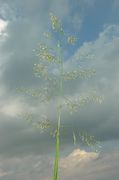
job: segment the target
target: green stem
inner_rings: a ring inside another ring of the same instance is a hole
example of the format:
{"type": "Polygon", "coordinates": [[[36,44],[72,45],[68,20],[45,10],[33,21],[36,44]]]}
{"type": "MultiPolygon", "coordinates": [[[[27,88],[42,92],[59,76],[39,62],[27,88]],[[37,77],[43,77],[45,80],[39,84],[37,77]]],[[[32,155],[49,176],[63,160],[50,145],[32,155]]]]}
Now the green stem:
{"type": "MultiPolygon", "coordinates": [[[[55,151],[55,156],[54,169],[53,180],[57,180],[58,178],[58,172],[59,158],[59,152],[60,138],[60,132],[61,118],[61,109],[60,105],[61,105],[59,101],[58,106],[58,121],[56,134],[56,138],[55,151]]],[[[59,87],[60,85],[59,92],[59,97],[62,97],[63,93],[63,83],[62,79],[63,67],[63,60],[59,68],[60,74],[60,78],[59,87]]],[[[61,57],[61,49],[60,44],[58,44],[59,56],[61,59],[60,55],[61,57]]]]}
{"type": "Polygon", "coordinates": [[[54,167],[54,171],[53,180],[57,180],[58,178],[58,167],[59,155],[59,151],[60,137],[60,125],[61,113],[59,113],[58,121],[58,125],[56,133],[56,143],[55,148],[56,146],[55,153],[55,158],[54,167]]]}

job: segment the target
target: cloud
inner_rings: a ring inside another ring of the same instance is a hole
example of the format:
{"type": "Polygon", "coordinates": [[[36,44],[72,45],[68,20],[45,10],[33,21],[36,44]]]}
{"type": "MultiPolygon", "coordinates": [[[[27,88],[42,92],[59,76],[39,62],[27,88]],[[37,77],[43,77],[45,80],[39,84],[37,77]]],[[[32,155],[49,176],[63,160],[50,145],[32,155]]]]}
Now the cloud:
{"type": "MultiPolygon", "coordinates": [[[[111,180],[112,176],[114,180],[116,180],[117,177],[118,179],[119,171],[118,173],[119,163],[118,165],[119,157],[119,153],[118,151],[101,154],[99,155],[94,152],[87,152],[83,150],[77,149],[76,149],[68,155],[61,158],[59,162],[60,169],[59,170],[59,176],[60,178],[65,180],[72,179],[78,180],[80,176],[81,180],[90,180],[107,179],[111,180]]],[[[10,179],[8,180],[15,179],[15,178],[19,180],[22,178],[23,179],[29,179],[29,180],[33,179],[33,178],[37,180],[38,179],[50,180],[52,179],[53,167],[53,157],[48,155],[43,156],[39,156],[29,155],[31,156],[8,158],[10,159],[1,159],[1,168],[5,169],[6,175],[4,175],[4,180],[10,179]]]]}
{"type": "MultiPolygon", "coordinates": [[[[40,79],[33,77],[32,66],[36,60],[32,50],[36,47],[38,43],[44,41],[42,33],[49,30],[49,11],[54,12],[62,22],[66,32],[73,34],[79,34],[81,29],[85,29],[84,22],[85,18],[90,14],[89,11],[95,9],[96,0],[83,0],[72,2],[68,0],[62,0],[58,1],[54,0],[36,0],[32,1],[26,0],[22,1],[16,0],[0,0],[0,86],[0,155],[0,176],[2,180],[41,179],[48,180],[52,179],[53,167],[53,159],[55,151],[55,139],[49,135],[50,130],[41,134],[38,129],[33,129],[31,124],[18,116],[21,112],[39,113],[33,118],[40,119],[40,114],[45,113],[55,122],[57,116],[54,112],[55,106],[54,98],[50,106],[41,105],[37,98],[34,99],[17,93],[16,90],[17,87],[29,87],[33,88],[42,85],[40,79]],[[53,154],[53,157],[45,154],[53,154]]],[[[78,67],[78,65],[85,67],[92,67],[96,69],[96,76],[90,79],[84,80],[79,79],[73,82],[65,83],[63,92],[67,95],[71,93],[72,98],[81,93],[95,88],[99,93],[105,96],[105,100],[101,106],[97,104],[91,105],[86,105],[84,109],[80,109],[80,111],[72,115],[67,111],[63,111],[62,122],[65,129],[61,133],[61,139],[60,152],[61,156],[60,163],[60,175],[61,179],[70,180],[101,180],[117,180],[119,176],[118,170],[119,168],[119,152],[109,152],[110,149],[114,150],[119,149],[118,141],[119,137],[119,123],[118,119],[119,115],[118,110],[119,105],[118,101],[119,91],[119,74],[118,70],[119,64],[119,26],[115,24],[105,24],[98,37],[89,42],[85,41],[81,46],[80,42],[76,45],[77,50],[73,47],[75,53],[70,58],[78,61],[70,63],[68,58],[66,65],[68,69],[78,67]],[[73,145],[72,130],[76,135],[77,141],[82,149],[79,138],[79,130],[84,130],[90,134],[95,136],[96,140],[100,140],[103,146],[102,151],[109,150],[100,154],[93,152],[88,152],[84,150],[77,149],[63,157],[61,155],[71,149],[73,145]]],[[[118,7],[118,1],[115,0],[115,6],[118,7]]]]}
{"type": "MultiPolygon", "coordinates": [[[[72,115],[64,111],[62,122],[65,128],[65,132],[62,131],[62,145],[67,144],[72,142],[72,131],[75,131],[77,138],[78,143],[79,141],[79,131],[84,130],[95,136],[95,138],[102,141],[110,140],[118,140],[119,136],[118,127],[119,127],[118,120],[118,99],[115,97],[118,97],[118,81],[119,77],[118,70],[118,59],[119,55],[118,50],[119,44],[119,40],[118,36],[119,32],[119,27],[115,25],[105,25],[103,32],[101,32],[96,40],[92,42],[85,42],[77,51],[71,58],[77,60],[76,66],[74,62],[74,67],[78,67],[77,64],[83,63],[83,66],[85,61],[86,66],[92,67],[96,69],[96,76],[91,79],[87,80],[79,80],[74,82],[66,83],[64,88],[67,94],[71,92],[72,97],[81,92],[91,91],[92,87],[106,97],[102,105],[96,104],[89,106],[88,105],[82,109],[78,112],[72,115]],[[94,55],[93,59],[89,58],[90,56],[87,58],[87,54],[91,55],[92,54],[94,55]],[[73,86],[76,89],[72,89],[73,86]]],[[[1,153],[19,153],[20,151],[29,152],[29,153],[33,151],[33,145],[34,147],[34,152],[38,154],[38,149],[40,149],[40,153],[43,153],[43,148],[47,146],[45,143],[49,143],[50,145],[48,149],[44,148],[49,151],[53,148],[53,140],[47,133],[42,135],[36,130],[31,131],[32,125],[27,123],[23,120],[15,120],[17,113],[26,110],[26,112],[37,112],[40,114],[45,112],[50,116],[52,120],[55,120],[55,116],[53,110],[49,113],[50,109],[55,105],[53,100],[52,104],[53,106],[41,107],[40,103],[33,99],[28,97],[25,98],[19,94],[16,94],[16,87],[24,86],[27,87],[33,87],[41,82],[32,76],[32,69],[29,64],[29,60],[26,55],[26,61],[24,61],[24,57],[20,56],[17,60],[16,64],[16,56],[20,53],[19,51],[17,55],[18,48],[15,49],[16,53],[13,55],[13,59],[7,61],[7,62],[3,67],[4,70],[1,78],[3,86],[1,87],[5,90],[1,103],[1,134],[2,132],[1,141],[1,153]],[[3,126],[8,131],[6,132],[4,131],[3,126]],[[11,142],[11,146],[7,143],[8,141],[11,142]],[[9,145],[11,150],[7,151],[9,145]],[[16,141],[18,137],[19,141],[16,141]]],[[[70,62],[68,66],[71,66],[70,62]]]]}
{"type": "Polygon", "coordinates": [[[8,102],[3,105],[3,103],[0,111],[0,113],[4,113],[2,114],[9,116],[10,117],[14,117],[18,116],[19,112],[20,114],[22,110],[23,111],[22,107],[23,103],[22,105],[18,102],[16,102],[16,99],[14,103],[13,101],[8,103],[8,102]]]}
{"type": "Polygon", "coordinates": [[[119,157],[118,152],[109,153],[101,155],[91,152],[88,152],[76,150],[74,152],[69,155],[66,159],[64,157],[64,166],[66,162],[67,167],[65,168],[63,168],[62,173],[64,175],[60,176],[66,180],[71,179],[79,180],[77,179],[82,178],[80,179],[84,180],[96,179],[94,180],[102,179],[111,179],[113,175],[113,177],[115,180],[118,176],[118,172],[117,170],[119,166],[118,164],[118,160],[117,160],[119,157]],[[68,161],[69,160],[71,161],[68,161]]]}
{"type": "MultiPolygon", "coordinates": [[[[49,11],[54,11],[63,22],[68,21],[68,25],[72,20],[74,23],[74,29],[76,27],[75,20],[76,22],[79,16],[79,24],[82,26],[83,19],[81,14],[77,11],[74,12],[74,6],[68,1],[47,1],[39,1],[35,0],[34,2],[26,0],[22,2],[18,1],[13,2],[11,1],[1,2],[1,11],[0,15],[4,28],[6,27],[5,31],[8,35],[3,43],[1,41],[1,63],[0,86],[1,99],[0,106],[1,118],[0,122],[1,126],[1,147],[0,149],[2,153],[18,153],[21,151],[32,153],[34,147],[36,153],[38,153],[37,147],[42,154],[43,148],[46,147],[47,141],[52,147],[54,139],[50,138],[48,134],[41,135],[38,131],[32,130],[30,129],[33,128],[24,121],[16,119],[18,113],[22,111],[39,112],[39,114],[45,112],[50,116],[52,120],[55,120],[55,114],[52,107],[56,106],[53,100],[52,103],[53,106],[41,107],[40,103],[33,99],[16,93],[16,87],[37,87],[41,83],[40,79],[33,77],[32,66],[36,58],[32,51],[39,41],[43,41],[42,37],[42,33],[49,28],[49,22],[48,15],[49,11]],[[8,21],[7,27],[5,25],[8,21]],[[50,109],[52,113],[49,113],[50,109]]],[[[78,113],[69,116],[68,112],[64,112],[63,123],[66,129],[66,133],[62,133],[63,141],[62,139],[63,145],[72,142],[72,131],[75,130],[77,137],[80,130],[86,130],[102,141],[111,140],[118,140],[119,136],[118,127],[119,127],[118,120],[118,84],[119,80],[118,65],[118,59],[119,55],[118,51],[119,43],[119,29],[118,25],[111,25],[107,24],[97,38],[94,41],[84,42],[79,48],[77,44],[77,50],[73,56],[72,54],[72,59],[77,59],[77,63],[69,63],[68,67],[72,65],[76,68],[78,63],[85,67],[92,67],[96,69],[96,76],[89,80],[80,80],[64,84],[65,92],[67,94],[71,92],[71,96],[75,98],[75,95],[93,88],[95,89],[105,96],[105,100],[101,106],[95,104],[91,106],[87,106],[78,113]],[[94,57],[91,61],[90,54],[94,54],[94,57]]],[[[95,3],[95,1],[85,1],[86,6],[84,7],[92,8],[95,3]]],[[[82,2],[82,7],[84,1],[78,1],[78,7],[82,2]]],[[[46,151],[50,149],[45,148],[46,151]]]]}
{"type": "Polygon", "coordinates": [[[0,36],[2,36],[6,35],[5,32],[4,32],[8,24],[9,23],[1,19],[0,20],[0,36]]]}
{"type": "Polygon", "coordinates": [[[69,134],[71,129],[75,129],[77,133],[82,129],[84,129],[89,132],[94,134],[94,135],[102,140],[106,140],[117,139],[119,138],[118,128],[119,128],[118,118],[119,116],[117,108],[119,105],[117,98],[119,94],[118,93],[119,85],[118,87],[119,72],[118,74],[119,60],[118,62],[119,55],[118,51],[119,43],[119,26],[115,25],[106,25],[103,30],[95,41],[91,42],[84,42],[83,44],[72,57],[74,63],[67,65],[69,70],[70,66],[76,67],[76,65],[81,65],[84,67],[94,68],[96,71],[96,75],[88,80],[83,80],[79,79],[73,83],[71,82],[67,85],[65,85],[67,93],[72,92],[73,95],[84,92],[88,92],[92,89],[97,91],[97,92],[104,96],[104,101],[101,105],[95,104],[89,107],[89,106],[84,107],[84,109],[80,109],[80,112],[76,113],[72,116],[73,120],[69,119],[67,113],[65,119],[67,123],[67,132],[69,128],[69,134]],[[76,59],[77,63],[74,65],[76,59]],[[73,88],[75,85],[75,89],[73,88]]]}
{"type": "MultiPolygon", "coordinates": [[[[49,12],[52,11],[56,12],[56,15],[62,20],[68,17],[70,13],[71,9],[69,5],[69,1],[59,1],[55,2],[47,1],[40,1],[36,0],[33,2],[28,0],[22,1],[15,0],[14,2],[8,0],[4,1],[0,0],[0,34],[6,33],[8,35],[4,38],[4,42],[0,40],[0,96],[1,98],[0,107],[1,121],[0,119],[1,129],[1,145],[0,152],[12,153],[12,148],[16,146],[17,141],[19,145],[19,148],[14,148],[14,150],[18,152],[21,148],[24,152],[24,149],[21,145],[25,146],[25,150],[29,145],[32,150],[32,138],[34,143],[35,137],[38,141],[39,137],[45,137],[43,138],[45,141],[47,135],[42,135],[34,130],[32,135],[31,130],[31,126],[24,124],[25,122],[16,117],[23,111],[21,110],[26,111],[31,109],[33,113],[35,106],[39,107],[39,104],[40,103],[36,103],[36,100],[25,98],[16,92],[16,88],[21,87],[32,87],[37,86],[42,82],[38,79],[33,76],[32,66],[36,59],[35,55],[34,55],[32,50],[36,47],[39,41],[43,41],[42,33],[48,29],[49,29],[49,12]],[[26,141],[23,137],[26,136],[26,141]],[[25,143],[22,142],[23,138],[25,143]],[[25,126],[26,130],[23,130],[25,126]],[[24,134],[21,138],[21,134],[24,134]],[[59,10],[62,9],[62,12],[59,10]]],[[[40,148],[41,152],[43,152],[43,146],[37,145],[41,147],[40,148]]],[[[39,111],[39,108],[38,109],[35,111],[39,111]]]]}
{"type": "Polygon", "coordinates": [[[87,152],[83,150],[77,149],[75,150],[70,154],[66,157],[61,159],[60,161],[60,165],[63,171],[66,171],[68,169],[74,169],[77,165],[79,168],[79,163],[82,167],[85,163],[87,163],[93,160],[94,159],[98,158],[98,153],[92,152],[87,152]]]}

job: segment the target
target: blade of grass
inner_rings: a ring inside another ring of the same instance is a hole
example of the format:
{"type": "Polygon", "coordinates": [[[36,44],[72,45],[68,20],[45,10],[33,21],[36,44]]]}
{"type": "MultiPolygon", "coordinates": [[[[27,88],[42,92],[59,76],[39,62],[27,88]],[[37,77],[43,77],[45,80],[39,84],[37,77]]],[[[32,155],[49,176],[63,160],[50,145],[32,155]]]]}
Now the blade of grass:
{"type": "Polygon", "coordinates": [[[56,147],[55,156],[54,169],[54,171],[53,180],[57,180],[58,176],[58,168],[59,154],[59,145],[60,141],[59,134],[59,128],[56,133],[56,142],[55,149],[56,147]]]}

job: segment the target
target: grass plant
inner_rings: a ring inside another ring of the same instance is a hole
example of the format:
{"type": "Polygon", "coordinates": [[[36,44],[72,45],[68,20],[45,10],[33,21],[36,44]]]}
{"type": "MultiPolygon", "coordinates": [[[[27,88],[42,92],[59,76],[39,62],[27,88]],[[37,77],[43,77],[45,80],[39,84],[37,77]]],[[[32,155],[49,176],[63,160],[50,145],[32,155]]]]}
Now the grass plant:
{"type": "MultiPolygon", "coordinates": [[[[50,103],[51,99],[56,99],[57,103],[57,126],[55,129],[55,156],[54,165],[53,180],[58,180],[58,170],[59,158],[60,136],[61,123],[62,113],[62,109],[65,108],[69,109],[70,112],[75,112],[80,108],[84,106],[85,104],[93,102],[97,102],[101,103],[102,101],[102,97],[97,95],[96,94],[95,92],[88,94],[78,96],[74,98],[64,95],[64,89],[63,84],[67,82],[67,81],[71,81],[75,80],[79,78],[88,78],[95,75],[95,70],[93,69],[84,69],[80,67],[77,67],[79,68],[73,70],[65,71],[64,67],[65,61],[64,52],[66,49],[65,47],[72,45],[74,46],[77,41],[76,37],[72,35],[70,36],[66,34],[60,22],[56,16],[52,13],[49,14],[51,25],[51,32],[47,32],[43,34],[46,38],[48,42],[53,40],[53,36],[55,33],[55,42],[54,47],[51,47],[50,44],[44,43],[42,43],[34,50],[36,55],[38,58],[38,62],[34,63],[33,68],[34,75],[42,79],[43,83],[42,88],[35,89],[19,88],[17,89],[18,91],[32,96],[37,97],[40,99],[41,103],[50,103]]],[[[32,120],[32,115],[26,115],[23,117],[30,121],[35,128],[39,128],[43,131],[48,128],[51,127],[52,123],[50,121],[47,116],[42,116],[40,121],[38,121],[34,123],[32,120]]],[[[86,134],[80,134],[80,138],[81,137],[83,142],[87,143],[88,145],[95,144],[95,141],[93,137],[89,136],[86,134]]],[[[74,132],[73,133],[74,146],[76,143],[76,136],[74,132]]]]}

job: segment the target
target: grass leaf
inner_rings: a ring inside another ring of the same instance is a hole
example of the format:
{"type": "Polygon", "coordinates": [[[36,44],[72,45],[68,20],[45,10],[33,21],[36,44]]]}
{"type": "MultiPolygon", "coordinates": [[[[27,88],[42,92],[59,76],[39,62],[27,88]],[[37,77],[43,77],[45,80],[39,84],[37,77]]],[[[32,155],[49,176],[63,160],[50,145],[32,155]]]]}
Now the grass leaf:
{"type": "Polygon", "coordinates": [[[59,154],[59,147],[60,141],[59,134],[59,130],[57,130],[56,135],[56,141],[55,148],[56,146],[56,150],[55,154],[56,152],[55,156],[54,169],[54,171],[53,180],[57,180],[58,178],[58,168],[59,154]]]}

